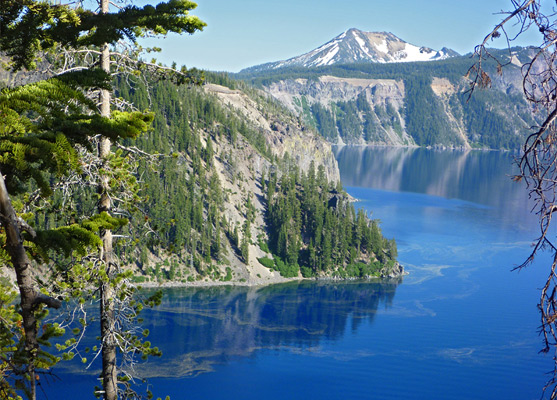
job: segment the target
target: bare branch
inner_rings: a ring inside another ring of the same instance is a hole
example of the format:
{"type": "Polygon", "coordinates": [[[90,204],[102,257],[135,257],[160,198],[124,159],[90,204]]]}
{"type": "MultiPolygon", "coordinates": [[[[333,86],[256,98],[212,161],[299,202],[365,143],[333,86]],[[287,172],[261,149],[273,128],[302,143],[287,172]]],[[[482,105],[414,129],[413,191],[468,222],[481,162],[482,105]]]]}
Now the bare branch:
{"type": "MultiPolygon", "coordinates": [[[[514,269],[522,269],[531,264],[540,251],[547,250],[553,254],[553,260],[548,272],[546,281],[541,291],[538,307],[540,311],[540,333],[543,339],[543,353],[557,348],[557,248],[550,235],[553,215],[557,210],[557,24],[555,9],[548,9],[548,13],[541,9],[541,0],[512,0],[513,10],[505,14],[505,16],[475,49],[474,55],[476,62],[468,71],[470,81],[470,96],[476,87],[489,86],[490,78],[483,65],[485,60],[494,60],[499,73],[507,61],[502,62],[494,57],[487,45],[490,40],[503,34],[506,38],[509,51],[511,42],[531,28],[536,29],[541,35],[542,40],[539,46],[530,49],[530,60],[522,66],[524,96],[541,118],[542,122],[525,138],[521,157],[515,161],[520,171],[512,180],[525,182],[530,197],[534,203],[532,211],[538,216],[539,228],[539,237],[534,241],[533,249],[525,261],[514,269]],[[510,38],[506,29],[513,20],[516,34],[510,38]]],[[[557,399],[557,357],[553,357],[555,362],[553,374],[542,391],[553,399],[557,399]]]]}

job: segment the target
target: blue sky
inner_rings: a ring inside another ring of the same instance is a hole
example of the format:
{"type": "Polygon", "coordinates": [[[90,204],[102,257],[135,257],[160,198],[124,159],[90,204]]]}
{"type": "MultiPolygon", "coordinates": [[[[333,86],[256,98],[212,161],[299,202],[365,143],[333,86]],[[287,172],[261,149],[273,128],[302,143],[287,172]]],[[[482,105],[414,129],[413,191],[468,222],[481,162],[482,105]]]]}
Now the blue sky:
{"type": "MultiPolygon", "coordinates": [[[[437,49],[448,46],[462,54],[468,53],[503,16],[495,14],[511,8],[511,0],[348,0],[341,1],[322,0],[197,0],[198,7],[191,12],[209,24],[204,30],[193,35],[169,35],[166,39],[144,40],[141,44],[164,48],[156,58],[167,65],[174,61],[179,65],[219,71],[237,72],[243,68],[267,62],[287,59],[310,51],[352,27],[367,31],[387,31],[412,44],[437,49]]],[[[536,35],[528,34],[517,45],[538,44],[536,35]]],[[[501,41],[493,47],[505,47],[505,43],[501,41]]]]}

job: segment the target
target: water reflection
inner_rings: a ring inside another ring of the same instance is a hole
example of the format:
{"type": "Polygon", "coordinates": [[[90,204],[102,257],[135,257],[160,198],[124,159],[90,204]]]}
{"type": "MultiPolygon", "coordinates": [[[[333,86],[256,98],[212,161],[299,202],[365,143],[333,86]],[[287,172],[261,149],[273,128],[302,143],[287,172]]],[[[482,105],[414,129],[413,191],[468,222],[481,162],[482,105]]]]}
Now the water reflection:
{"type": "Polygon", "coordinates": [[[370,147],[354,147],[346,146],[335,148],[335,155],[340,164],[341,178],[344,185],[377,188],[385,190],[423,193],[448,198],[456,198],[489,205],[499,205],[501,200],[507,198],[509,193],[516,192],[516,186],[509,177],[514,170],[512,153],[500,152],[445,150],[438,150],[418,148],[370,147]]]}
{"type": "Polygon", "coordinates": [[[515,174],[514,155],[507,152],[485,151],[438,150],[419,148],[368,147],[354,147],[346,146],[333,149],[340,168],[342,181],[345,186],[371,188],[399,192],[413,192],[453,199],[458,199],[493,207],[496,215],[507,223],[519,223],[521,219],[531,219],[530,213],[533,203],[528,198],[525,184],[513,182],[511,176],[515,174]]]}
{"type": "Polygon", "coordinates": [[[162,305],[148,315],[145,322],[151,333],[150,339],[164,351],[161,359],[154,359],[139,367],[139,372],[146,377],[162,376],[167,377],[193,376],[212,370],[214,364],[226,363],[230,358],[252,356],[256,350],[294,347],[310,348],[316,346],[323,340],[338,340],[349,330],[355,331],[363,321],[372,321],[380,306],[387,308],[392,306],[398,279],[378,282],[301,282],[257,288],[231,287],[220,287],[201,289],[183,288],[167,290],[162,305]]]}

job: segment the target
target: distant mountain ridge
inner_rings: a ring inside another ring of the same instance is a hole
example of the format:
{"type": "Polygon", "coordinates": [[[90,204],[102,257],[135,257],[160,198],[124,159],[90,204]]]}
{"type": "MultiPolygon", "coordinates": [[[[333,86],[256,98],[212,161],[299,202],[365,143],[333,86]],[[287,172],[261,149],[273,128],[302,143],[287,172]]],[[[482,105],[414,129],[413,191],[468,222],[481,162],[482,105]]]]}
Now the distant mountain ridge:
{"type": "Polygon", "coordinates": [[[407,42],[388,32],[366,32],[353,28],[344,32],[323,45],[309,52],[287,60],[268,63],[244,69],[240,72],[254,72],[279,69],[285,67],[312,67],[329,66],[335,64],[346,64],[363,62],[382,63],[428,61],[441,60],[460,55],[451,49],[444,48],[440,50],[434,50],[430,48],[416,46],[407,42]]]}
{"type": "Polygon", "coordinates": [[[518,47],[510,49],[493,50],[492,54],[503,64],[507,64],[502,75],[498,75],[496,63],[492,60],[483,64],[493,79],[491,89],[475,91],[471,98],[468,93],[469,81],[465,76],[473,62],[469,56],[455,56],[429,62],[355,62],[351,64],[337,64],[310,68],[296,66],[247,72],[237,77],[260,87],[315,128],[325,138],[332,144],[381,145],[406,146],[410,145],[460,148],[518,149],[530,128],[536,124],[536,115],[525,100],[522,91],[522,79],[521,66],[532,61],[532,49],[518,47]]]}

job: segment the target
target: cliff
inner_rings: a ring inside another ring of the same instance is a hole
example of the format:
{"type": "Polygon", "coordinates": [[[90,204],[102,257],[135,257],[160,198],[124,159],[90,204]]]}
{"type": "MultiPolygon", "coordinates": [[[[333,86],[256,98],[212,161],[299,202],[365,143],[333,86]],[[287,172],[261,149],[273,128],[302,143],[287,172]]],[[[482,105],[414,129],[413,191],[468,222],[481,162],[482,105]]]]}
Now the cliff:
{"type": "MultiPolygon", "coordinates": [[[[116,241],[115,250],[123,267],[132,270],[136,282],[152,285],[165,284],[207,285],[232,283],[252,285],[280,282],[290,278],[336,276],[342,277],[392,275],[395,268],[396,244],[382,237],[377,223],[362,213],[356,222],[347,193],[342,192],[338,167],[330,145],[297,116],[267,94],[242,83],[208,73],[208,83],[200,87],[177,86],[168,81],[119,79],[115,83],[115,94],[119,102],[154,112],[152,132],[124,145],[135,146],[146,153],[158,154],[158,161],[140,158],[127,161],[132,166],[137,164],[137,175],[142,203],[126,212],[131,223],[116,235],[127,239],[116,241]],[[340,246],[334,257],[320,250],[322,245],[329,249],[340,246]],[[344,235],[357,229],[362,235],[344,235]],[[365,235],[373,240],[362,241],[365,235]],[[347,250],[357,248],[357,252],[347,250]]],[[[95,192],[88,188],[75,188],[75,201],[84,216],[96,213],[95,192]]],[[[35,223],[38,229],[55,226],[57,218],[80,218],[79,214],[56,217],[37,213],[35,223]]],[[[7,74],[3,83],[8,87],[25,81],[25,73],[16,77],[7,74]]],[[[55,194],[53,207],[64,198],[55,194]]]]}
{"type": "Polygon", "coordinates": [[[295,116],[276,109],[275,113],[263,110],[261,105],[269,102],[262,93],[252,92],[253,99],[241,90],[233,90],[226,87],[214,84],[205,84],[204,88],[205,92],[216,97],[222,105],[239,114],[264,136],[269,147],[275,157],[282,158],[287,153],[302,170],[307,171],[312,161],[324,167],[329,180],[336,181],[340,179],[337,163],[331,150],[330,144],[324,141],[304,124],[295,116]]]}
{"type": "MultiPolygon", "coordinates": [[[[351,102],[358,104],[361,109],[355,108],[356,114],[354,119],[360,123],[344,130],[340,129],[337,141],[352,144],[364,144],[405,145],[416,145],[415,141],[406,131],[404,124],[403,110],[405,94],[404,81],[389,79],[370,79],[342,78],[325,75],[316,80],[304,79],[283,80],[271,84],[266,90],[275,98],[281,102],[290,110],[305,117],[319,129],[324,129],[323,122],[319,120],[315,105],[320,104],[332,118],[338,132],[341,118],[347,118],[341,113],[342,105],[351,102]],[[365,123],[371,123],[375,124],[374,139],[366,141],[365,123]],[[370,111],[369,115],[365,115],[365,107],[370,111]],[[392,110],[391,114],[387,114],[387,110],[392,110]]],[[[333,143],[336,138],[330,138],[333,143]]]]}
{"type": "Polygon", "coordinates": [[[271,70],[245,70],[237,76],[259,86],[312,126],[331,143],[366,145],[425,146],[459,148],[518,149],[531,126],[535,125],[536,115],[523,96],[521,67],[531,59],[531,51],[526,48],[516,48],[511,51],[493,50],[493,55],[505,66],[501,74],[497,73],[495,63],[491,60],[485,61],[484,66],[492,78],[491,88],[484,90],[477,89],[470,97],[467,73],[475,62],[468,56],[459,56],[437,61],[384,64],[378,63],[360,63],[326,66],[315,68],[282,68],[271,70]]]}

